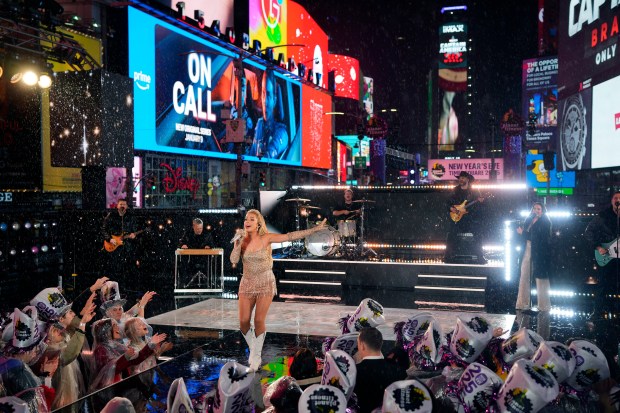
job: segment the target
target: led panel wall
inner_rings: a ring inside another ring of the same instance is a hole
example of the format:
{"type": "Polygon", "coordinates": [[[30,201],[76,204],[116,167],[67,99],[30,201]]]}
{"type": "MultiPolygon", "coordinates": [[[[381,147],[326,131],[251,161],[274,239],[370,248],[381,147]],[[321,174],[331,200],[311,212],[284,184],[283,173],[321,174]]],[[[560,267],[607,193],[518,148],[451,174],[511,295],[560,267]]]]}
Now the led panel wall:
{"type": "Polygon", "coordinates": [[[332,141],[331,134],[333,117],[324,113],[331,111],[332,101],[331,96],[327,93],[317,90],[312,87],[304,85],[302,88],[303,100],[303,119],[302,123],[303,131],[302,166],[327,169],[331,168],[332,141]]]}
{"type": "Polygon", "coordinates": [[[335,73],[335,96],[359,100],[360,96],[359,85],[360,87],[360,72],[359,61],[356,59],[348,56],[332,54],[329,54],[328,67],[329,68],[327,72],[334,71],[335,73]]]}

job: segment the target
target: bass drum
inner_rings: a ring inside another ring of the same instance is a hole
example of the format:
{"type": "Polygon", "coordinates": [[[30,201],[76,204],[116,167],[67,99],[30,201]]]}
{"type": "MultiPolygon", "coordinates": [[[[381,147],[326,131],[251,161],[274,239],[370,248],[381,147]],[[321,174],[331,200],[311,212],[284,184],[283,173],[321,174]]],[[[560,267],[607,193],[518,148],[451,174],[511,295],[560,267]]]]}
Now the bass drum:
{"type": "Polygon", "coordinates": [[[341,240],[339,232],[335,229],[331,227],[326,227],[306,237],[305,242],[306,248],[311,255],[320,256],[334,255],[340,246],[341,240]]]}

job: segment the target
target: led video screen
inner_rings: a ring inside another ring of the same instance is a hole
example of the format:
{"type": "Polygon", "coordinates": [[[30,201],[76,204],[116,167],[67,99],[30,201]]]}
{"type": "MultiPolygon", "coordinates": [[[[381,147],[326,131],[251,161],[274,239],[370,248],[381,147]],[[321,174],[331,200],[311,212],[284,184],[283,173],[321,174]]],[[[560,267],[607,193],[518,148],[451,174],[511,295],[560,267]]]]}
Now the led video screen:
{"type": "Polygon", "coordinates": [[[588,88],[559,102],[559,135],[557,151],[559,158],[557,169],[564,171],[573,170],[591,169],[592,131],[592,88],[588,88]]]}
{"type": "Polygon", "coordinates": [[[280,47],[287,44],[288,0],[249,0],[249,36],[251,40],[259,40],[263,50],[267,47],[279,47],[274,50],[274,57],[281,53],[287,54],[286,47],[280,47]]]}
{"type": "Polygon", "coordinates": [[[328,56],[328,36],[320,27],[308,12],[300,5],[289,0],[288,5],[288,42],[299,46],[291,46],[287,48],[289,58],[293,58],[297,64],[301,63],[305,66],[307,71],[312,69],[314,83],[317,84],[316,79],[320,78],[319,86],[327,89],[327,76],[324,70],[326,66],[326,60],[328,56]]]}
{"type": "Polygon", "coordinates": [[[545,170],[543,156],[542,154],[528,154],[526,157],[526,182],[528,187],[537,188],[543,188],[547,186],[547,181],[549,181],[549,188],[574,188],[575,186],[576,175],[574,171],[568,171],[560,172],[557,163],[556,155],[554,155],[554,168],[549,171],[545,170]]]}
{"type": "Polygon", "coordinates": [[[316,90],[309,86],[304,85],[302,89],[303,97],[303,112],[304,114],[302,123],[303,131],[302,166],[316,168],[328,169],[331,168],[332,142],[331,137],[332,121],[333,117],[324,113],[331,111],[331,96],[327,93],[316,90]]]}
{"type": "Polygon", "coordinates": [[[558,98],[557,85],[558,63],[557,56],[524,60],[522,67],[522,117],[527,123],[531,118],[536,127],[532,133],[528,132],[525,137],[528,148],[537,147],[555,147],[556,142],[558,115],[558,98]]]}
{"type": "Polygon", "coordinates": [[[620,166],[620,110],[620,76],[593,87],[592,116],[592,168],[596,168],[615,167],[620,166]]]}
{"type": "Polygon", "coordinates": [[[360,73],[359,62],[358,60],[348,56],[329,54],[328,59],[328,72],[335,71],[335,96],[359,100],[360,73]]]}
{"type": "Polygon", "coordinates": [[[620,74],[620,51],[617,47],[618,43],[620,12],[617,1],[609,1],[574,0],[560,2],[560,11],[558,52],[560,71],[558,77],[558,87],[561,99],[573,94],[584,87],[595,85],[610,79],[620,74]]]}
{"type": "Polygon", "coordinates": [[[246,61],[238,61],[239,71],[234,68],[236,55],[206,40],[183,31],[135,9],[129,7],[129,71],[134,79],[135,111],[135,149],[193,155],[201,155],[232,159],[236,158],[233,144],[224,142],[227,127],[222,118],[222,111],[228,103],[233,106],[231,117],[246,120],[246,136],[251,143],[244,150],[245,160],[301,166],[301,84],[259,64],[246,61]]]}

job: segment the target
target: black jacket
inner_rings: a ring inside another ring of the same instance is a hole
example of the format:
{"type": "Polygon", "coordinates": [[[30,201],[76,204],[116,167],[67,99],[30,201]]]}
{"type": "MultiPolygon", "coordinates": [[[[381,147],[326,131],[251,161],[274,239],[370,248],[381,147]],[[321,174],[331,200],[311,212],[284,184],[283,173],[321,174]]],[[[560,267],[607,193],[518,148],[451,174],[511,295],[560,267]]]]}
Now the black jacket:
{"type": "Polygon", "coordinates": [[[202,249],[208,246],[214,248],[214,242],[211,233],[206,231],[205,232],[204,228],[202,233],[198,235],[194,233],[193,229],[187,230],[179,241],[179,248],[183,245],[187,245],[191,249],[202,249]]]}
{"type": "Polygon", "coordinates": [[[374,409],[381,406],[383,402],[384,390],[391,384],[396,381],[405,380],[407,376],[406,372],[395,363],[385,359],[365,359],[357,365],[357,369],[356,382],[354,391],[358,398],[359,409],[359,413],[369,413],[374,409]]]}
{"type": "Polygon", "coordinates": [[[616,232],[617,216],[614,212],[611,206],[600,212],[588,225],[583,236],[588,240],[593,251],[598,246],[612,241],[617,237],[616,232]]]}
{"type": "Polygon", "coordinates": [[[530,226],[531,218],[528,218],[524,224],[524,231],[522,235],[524,239],[531,241],[531,252],[532,274],[535,278],[548,278],[549,276],[552,258],[551,250],[552,246],[551,240],[552,226],[551,222],[547,216],[544,215],[530,226]]]}

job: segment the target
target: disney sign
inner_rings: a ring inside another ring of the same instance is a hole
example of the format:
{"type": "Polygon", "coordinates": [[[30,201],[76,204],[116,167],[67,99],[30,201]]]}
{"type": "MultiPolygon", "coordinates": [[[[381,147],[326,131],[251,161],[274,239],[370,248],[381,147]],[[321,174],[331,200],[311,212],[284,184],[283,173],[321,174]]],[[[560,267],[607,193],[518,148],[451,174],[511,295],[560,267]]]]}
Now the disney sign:
{"type": "Polygon", "coordinates": [[[200,184],[198,180],[194,178],[182,177],[183,170],[180,166],[174,169],[168,164],[162,162],[159,166],[165,168],[168,172],[162,180],[163,187],[166,193],[172,193],[177,191],[186,190],[192,193],[193,199],[196,199],[196,194],[200,184]]]}

